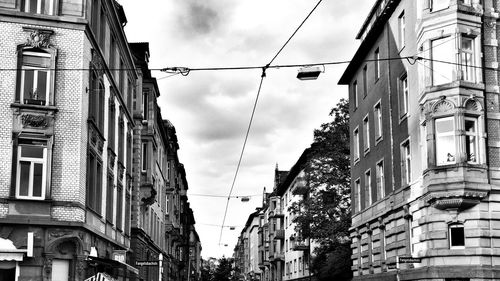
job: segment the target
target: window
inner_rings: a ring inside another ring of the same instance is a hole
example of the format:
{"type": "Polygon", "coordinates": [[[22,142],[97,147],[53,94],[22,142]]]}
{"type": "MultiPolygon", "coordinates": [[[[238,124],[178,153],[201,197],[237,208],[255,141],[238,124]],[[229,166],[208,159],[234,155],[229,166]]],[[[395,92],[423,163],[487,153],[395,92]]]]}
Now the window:
{"type": "Polygon", "coordinates": [[[113,175],[109,174],[107,178],[107,182],[106,201],[106,219],[109,223],[113,224],[114,212],[114,182],[113,175]]]}
{"type": "Polygon", "coordinates": [[[399,93],[400,113],[400,117],[403,117],[407,115],[409,110],[409,91],[407,75],[405,73],[404,75],[400,77],[399,86],[399,93]]]}
{"type": "Polygon", "coordinates": [[[471,0],[459,0],[459,3],[466,5],[469,5],[470,7],[471,3],[472,5],[471,0]]]}
{"type": "Polygon", "coordinates": [[[118,128],[118,160],[122,165],[126,164],[124,162],[124,152],[126,148],[124,146],[124,124],[123,115],[122,117],[120,112],[120,114],[118,128]]]}
{"type": "Polygon", "coordinates": [[[366,64],[363,68],[363,89],[364,97],[368,96],[367,95],[368,90],[367,85],[367,66],[366,64]]]}
{"type": "Polygon", "coordinates": [[[449,236],[450,248],[453,249],[453,248],[457,249],[464,248],[465,246],[465,241],[464,228],[463,224],[459,223],[455,224],[451,224],[449,227],[449,236]]]}
{"type": "Polygon", "coordinates": [[[408,225],[409,241],[411,254],[413,255],[414,251],[415,251],[414,246],[414,234],[413,223],[413,219],[411,215],[408,219],[408,225]]]}
{"type": "Polygon", "coordinates": [[[115,131],[116,113],[114,103],[114,97],[112,94],[109,99],[109,103],[108,118],[108,147],[115,151],[115,131]]]}
{"type": "Polygon", "coordinates": [[[354,131],[353,144],[354,159],[355,161],[359,159],[359,131],[357,127],[354,131]]]}
{"type": "Polygon", "coordinates": [[[294,264],[293,262],[294,266],[294,273],[298,272],[297,271],[297,261],[298,260],[294,259],[294,264]]]}
{"type": "Polygon", "coordinates": [[[375,139],[378,140],[381,138],[382,138],[382,118],[381,103],[379,102],[375,105],[374,110],[374,115],[375,133],[375,139]]]}
{"type": "Polygon", "coordinates": [[[23,3],[23,11],[29,13],[40,14],[53,15],[54,7],[54,0],[24,0],[23,3]]]}
{"type": "Polygon", "coordinates": [[[405,45],[405,17],[404,10],[400,15],[398,19],[399,43],[400,44],[399,47],[401,50],[405,45]]]}
{"type": "Polygon", "coordinates": [[[51,276],[51,280],[63,281],[67,281],[71,279],[69,279],[70,271],[70,260],[57,259],[53,259],[52,264],[51,276]]]}
{"type": "Polygon", "coordinates": [[[474,82],[476,81],[475,74],[474,51],[474,39],[469,37],[461,36],[461,46],[459,51],[460,53],[460,63],[461,79],[467,81],[474,82]]]}
{"type": "Polygon", "coordinates": [[[453,80],[454,74],[455,51],[454,42],[450,37],[446,37],[438,39],[431,41],[431,58],[432,84],[435,86],[444,84],[449,83],[453,80]]]}
{"type": "Polygon", "coordinates": [[[148,92],[144,92],[143,95],[143,120],[148,120],[149,112],[149,107],[148,92]]]}
{"type": "Polygon", "coordinates": [[[377,80],[380,76],[380,56],[379,49],[378,47],[375,51],[374,55],[375,63],[375,79],[377,80]]]}
{"type": "Polygon", "coordinates": [[[357,81],[354,81],[354,82],[352,86],[353,99],[354,103],[352,104],[354,104],[354,108],[357,108],[358,106],[358,88],[357,81]]]}
{"type": "Polygon", "coordinates": [[[377,196],[377,200],[384,198],[385,194],[385,179],[384,168],[384,164],[383,159],[376,164],[376,170],[377,196]]]}
{"type": "Polygon", "coordinates": [[[386,239],[385,235],[386,235],[385,231],[385,227],[383,228],[381,228],[381,232],[380,236],[381,238],[381,242],[380,242],[383,249],[381,252],[381,259],[382,261],[386,260],[386,239]]]}
{"type": "Polygon", "coordinates": [[[89,119],[93,121],[96,127],[103,133],[104,127],[104,101],[105,91],[103,81],[97,75],[96,71],[91,71],[90,76],[90,80],[89,103],[89,119]]]}
{"type": "Polygon", "coordinates": [[[143,142],[145,143],[142,143],[141,157],[142,157],[142,171],[145,172],[147,171],[148,167],[148,146],[147,142],[143,142]]]}
{"type": "Polygon", "coordinates": [[[368,169],[365,173],[365,182],[364,180],[365,186],[365,204],[366,206],[370,206],[373,203],[372,198],[371,179],[371,171],[369,170],[368,169]]]}
{"type": "Polygon", "coordinates": [[[17,152],[16,185],[16,198],[31,199],[38,199],[43,200],[45,197],[47,170],[47,140],[19,139],[18,142],[17,152]]]}
{"type": "Polygon", "coordinates": [[[99,214],[101,214],[102,196],[102,163],[93,153],[89,152],[87,156],[87,200],[86,202],[88,207],[99,214]]]}
{"type": "Polygon", "coordinates": [[[302,257],[299,257],[298,264],[299,267],[298,270],[300,272],[302,271],[303,267],[302,257]]]}
{"type": "Polygon", "coordinates": [[[50,70],[52,63],[52,56],[51,54],[39,49],[28,49],[23,51],[20,59],[22,64],[21,69],[21,76],[19,88],[20,102],[24,104],[49,105],[51,86],[51,76],[52,74],[50,70]]]}
{"type": "Polygon", "coordinates": [[[367,152],[370,148],[370,143],[369,124],[369,119],[366,115],[363,121],[363,143],[364,151],[367,152]]]}
{"type": "Polygon", "coordinates": [[[466,150],[466,158],[468,163],[477,164],[479,163],[478,144],[479,136],[477,126],[477,118],[469,117],[465,117],[465,128],[466,150]]]}
{"type": "Polygon", "coordinates": [[[431,11],[437,11],[441,10],[446,9],[449,7],[450,0],[430,0],[431,4],[431,11]]]}
{"type": "Polygon", "coordinates": [[[407,140],[401,144],[401,154],[402,174],[401,176],[402,180],[402,185],[406,185],[410,183],[411,181],[411,157],[410,142],[411,141],[407,140]]]}
{"type": "Polygon", "coordinates": [[[117,229],[121,229],[123,228],[122,224],[123,208],[123,189],[122,185],[118,185],[117,188],[117,195],[116,202],[117,200],[116,217],[116,225],[117,229]]]}
{"type": "Polygon", "coordinates": [[[361,210],[361,197],[360,184],[360,180],[358,177],[354,183],[354,193],[355,211],[358,212],[361,210]]]}
{"type": "Polygon", "coordinates": [[[439,118],[435,120],[435,128],[436,150],[436,163],[439,167],[439,165],[444,165],[456,163],[456,152],[455,143],[456,145],[455,135],[454,117],[446,117],[444,118],[439,118]]]}
{"type": "Polygon", "coordinates": [[[425,122],[421,124],[420,131],[420,141],[421,139],[420,149],[422,156],[422,170],[423,170],[427,169],[428,165],[428,161],[427,142],[427,127],[425,122]]]}

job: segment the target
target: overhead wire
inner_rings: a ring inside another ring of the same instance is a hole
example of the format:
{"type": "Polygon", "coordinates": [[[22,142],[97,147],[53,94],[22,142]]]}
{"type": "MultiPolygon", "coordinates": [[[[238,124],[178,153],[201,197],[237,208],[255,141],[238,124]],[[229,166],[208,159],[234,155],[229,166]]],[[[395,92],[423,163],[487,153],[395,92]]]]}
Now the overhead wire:
{"type": "Polygon", "coordinates": [[[241,164],[242,159],[245,149],[251,127],[262,87],[263,81],[266,76],[266,71],[282,51],[295,35],[298,31],[304,24],[311,15],[316,9],[323,0],[319,0],[311,11],[296,29],[293,33],[270,61],[268,64],[262,67],[262,71],[261,78],[259,86],[253,108],[246,134],[242,149],[240,155],[235,173],[227,199],[219,238],[219,246],[221,241],[221,240],[227,214],[229,203],[231,196],[241,164]]]}

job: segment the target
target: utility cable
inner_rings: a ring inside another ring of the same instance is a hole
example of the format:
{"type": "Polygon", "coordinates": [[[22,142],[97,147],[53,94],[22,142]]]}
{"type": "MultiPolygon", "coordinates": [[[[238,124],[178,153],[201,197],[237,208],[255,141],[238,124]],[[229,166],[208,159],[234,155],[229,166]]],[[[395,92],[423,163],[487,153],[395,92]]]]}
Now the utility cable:
{"type": "MultiPolygon", "coordinates": [[[[191,196],[208,197],[223,198],[227,198],[228,196],[224,195],[220,195],[202,194],[191,194],[191,193],[187,195],[191,196]]],[[[240,195],[230,196],[232,198],[238,198],[253,197],[262,196],[262,194],[256,194],[252,195],[240,195]]]]}
{"type": "Polygon", "coordinates": [[[235,183],[241,164],[242,159],[246,146],[251,127],[255,113],[260,94],[262,87],[263,81],[266,76],[266,68],[263,68],[260,82],[256,97],[252,111],[250,119],[246,133],[242,149],[239,158],[236,170],[228,196],[227,195],[227,200],[224,213],[223,221],[221,227],[220,235],[219,240],[219,244],[220,244],[222,236],[222,234],[225,222],[230,199],[231,199],[231,195],[234,188],[235,183]]]}
{"type": "Polygon", "coordinates": [[[236,170],[230,190],[228,195],[224,213],[224,215],[219,238],[219,246],[220,244],[223,230],[226,218],[230,199],[241,164],[242,159],[248,138],[255,112],[262,86],[263,81],[266,76],[266,71],[281,52],[307,20],[316,9],[323,0],[319,0],[318,2],[302,22],[288,39],[285,43],[278,51],[275,56],[271,59],[269,63],[262,68],[262,73],[258,91],[257,94],[252,112],[249,124],[247,130],[243,146],[240,155],[236,170]]]}

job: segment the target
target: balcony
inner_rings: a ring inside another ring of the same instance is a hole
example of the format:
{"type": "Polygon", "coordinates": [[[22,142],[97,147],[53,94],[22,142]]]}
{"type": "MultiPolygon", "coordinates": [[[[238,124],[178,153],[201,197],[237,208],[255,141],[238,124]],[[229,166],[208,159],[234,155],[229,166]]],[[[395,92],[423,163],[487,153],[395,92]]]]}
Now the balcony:
{"type": "Polygon", "coordinates": [[[310,246],[303,241],[298,241],[294,243],[293,242],[292,249],[294,251],[308,251],[310,246]]]}
{"type": "Polygon", "coordinates": [[[284,240],[285,234],[285,230],[283,229],[278,229],[280,230],[276,230],[274,237],[274,240],[284,240]]]}
{"type": "Polygon", "coordinates": [[[275,210],[269,212],[269,218],[281,218],[279,217],[283,218],[284,216],[283,211],[281,209],[278,208],[274,209],[275,210]]]}

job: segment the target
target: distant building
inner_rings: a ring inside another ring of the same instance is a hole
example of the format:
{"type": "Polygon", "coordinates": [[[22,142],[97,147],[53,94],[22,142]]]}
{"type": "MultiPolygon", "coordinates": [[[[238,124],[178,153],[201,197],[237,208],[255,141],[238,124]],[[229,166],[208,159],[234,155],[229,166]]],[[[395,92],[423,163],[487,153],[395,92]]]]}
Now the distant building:
{"type": "Polygon", "coordinates": [[[339,83],[349,85],[351,139],[352,219],[351,237],[354,280],[438,280],[443,281],[496,280],[500,279],[500,257],[496,244],[500,240],[496,216],[500,178],[500,122],[498,58],[498,26],[499,2],[490,0],[390,1],[378,0],[369,14],[356,38],[361,40],[361,44],[339,83]]]}

